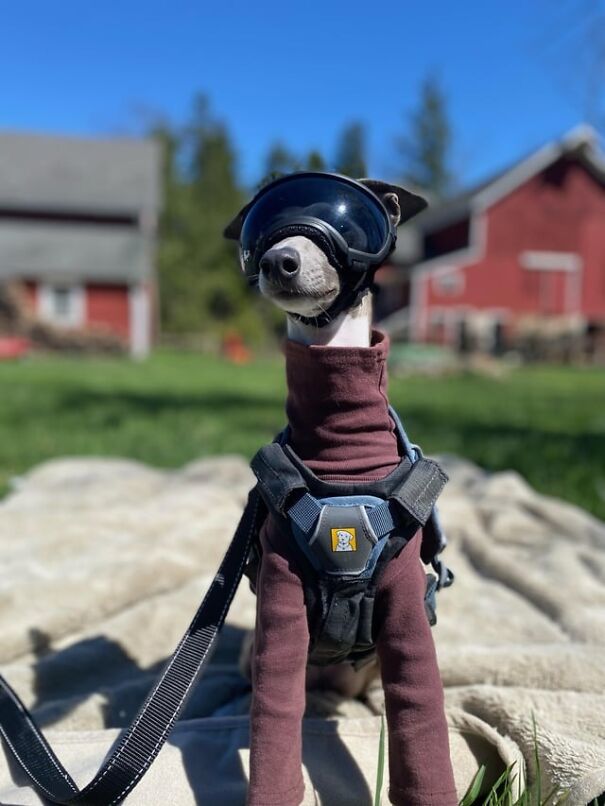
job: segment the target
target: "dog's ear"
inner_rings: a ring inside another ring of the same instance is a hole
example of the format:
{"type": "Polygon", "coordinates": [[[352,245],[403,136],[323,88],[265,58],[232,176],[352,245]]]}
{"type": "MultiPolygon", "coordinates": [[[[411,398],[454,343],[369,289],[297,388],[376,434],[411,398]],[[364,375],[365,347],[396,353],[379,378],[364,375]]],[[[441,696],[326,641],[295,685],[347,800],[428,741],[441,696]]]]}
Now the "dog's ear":
{"type": "Polygon", "coordinates": [[[358,180],[376,195],[384,204],[395,227],[409,220],[428,206],[428,202],[423,198],[399,186],[376,180],[364,178],[358,180]]]}
{"type": "Polygon", "coordinates": [[[223,231],[223,235],[226,239],[239,240],[245,216],[251,204],[247,203],[238,213],[226,226],[223,231]]]}

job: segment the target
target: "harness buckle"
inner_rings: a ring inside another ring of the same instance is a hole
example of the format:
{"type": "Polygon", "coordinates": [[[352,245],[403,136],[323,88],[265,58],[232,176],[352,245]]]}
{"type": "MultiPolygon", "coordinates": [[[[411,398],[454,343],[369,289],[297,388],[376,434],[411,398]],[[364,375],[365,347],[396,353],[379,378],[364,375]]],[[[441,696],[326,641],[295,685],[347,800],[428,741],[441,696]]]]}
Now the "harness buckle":
{"type": "Polygon", "coordinates": [[[449,587],[453,582],[455,578],[454,573],[441,561],[436,557],[432,559],[431,564],[437,575],[437,590],[449,587]]]}

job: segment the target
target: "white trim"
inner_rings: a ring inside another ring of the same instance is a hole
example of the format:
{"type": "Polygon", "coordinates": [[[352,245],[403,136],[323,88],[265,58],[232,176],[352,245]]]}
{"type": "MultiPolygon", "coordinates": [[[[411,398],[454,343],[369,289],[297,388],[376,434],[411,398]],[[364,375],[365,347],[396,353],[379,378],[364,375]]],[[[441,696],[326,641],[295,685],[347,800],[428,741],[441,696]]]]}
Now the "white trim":
{"type": "Polygon", "coordinates": [[[61,327],[75,328],[83,326],[86,320],[86,294],[84,285],[69,282],[63,283],[56,283],[40,282],[38,286],[37,303],[37,312],[40,317],[51,324],[61,327]],[[64,289],[68,291],[69,310],[66,316],[59,314],[56,309],[56,289],[64,289]]]}
{"type": "Polygon", "coordinates": [[[461,249],[444,254],[416,264],[412,267],[411,272],[432,273],[445,267],[450,268],[455,267],[459,269],[464,269],[470,264],[478,262],[484,259],[486,250],[488,225],[488,217],[485,212],[475,213],[469,213],[469,245],[461,249]]]}
{"type": "MultiPolygon", "coordinates": [[[[419,277],[415,271],[411,269],[409,276],[410,290],[410,294],[407,308],[409,312],[409,341],[414,342],[418,340],[418,322],[417,322],[419,307],[418,309],[420,286],[419,277]]],[[[402,309],[406,309],[404,305],[402,309]]]]}
{"type": "Polygon", "coordinates": [[[475,256],[476,244],[470,244],[471,238],[469,234],[469,246],[417,263],[411,267],[411,271],[415,273],[430,273],[437,271],[443,267],[451,267],[452,265],[461,266],[465,264],[475,262],[475,256]]]}
{"type": "Polygon", "coordinates": [[[410,288],[410,300],[409,304],[410,316],[410,340],[414,342],[423,341],[426,336],[427,318],[427,288],[428,284],[426,278],[423,274],[413,271],[411,275],[410,288]]]}
{"type": "Polygon", "coordinates": [[[129,342],[131,355],[136,358],[144,358],[149,354],[151,345],[151,313],[149,288],[144,284],[130,285],[128,292],[129,310],[129,342]]]}
{"type": "Polygon", "coordinates": [[[490,307],[482,308],[467,304],[461,304],[452,306],[438,305],[431,306],[431,310],[445,315],[446,313],[455,312],[459,318],[463,318],[469,315],[485,315],[500,320],[509,321],[515,318],[516,314],[505,307],[490,307]]]}
{"type": "Polygon", "coordinates": [[[480,210],[490,207],[502,198],[508,195],[569,151],[575,150],[583,146],[587,147],[588,152],[585,156],[600,170],[605,169],[597,148],[598,138],[594,129],[587,125],[583,124],[575,127],[564,135],[559,141],[551,142],[543,146],[474,196],[471,203],[472,208],[480,210]]]}
{"type": "Polygon", "coordinates": [[[409,307],[411,312],[410,321],[410,340],[415,341],[422,341],[426,339],[428,330],[428,312],[427,295],[430,276],[446,270],[456,270],[462,273],[466,289],[466,270],[468,266],[483,260],[486,253],[488,229],[488,213],[482,212],[471,215],[469,225],[469,246],[465,248],[416,265],[411,271],[411,291],[409,307]]]}
{"type": "Polygon", "coordinates": [[[550,165],[564,153],[564,149],[560,143],[548,143],[524,160],[517,164],[507,172],[473,197],[471,205],[474,209],[482,210],[492,206],[502,198],[508,195],[550,165]]]}
{"type": "Polygon", "coordinates": [[[582,315],[582,303],[583,267],[581,264],[577,271],[566,275],[564,298],[564,306],[567,314],[571,314],[582,315]]]}
{"type": "Polygon", "coordinates": [[[546,271],[554,271],[575,272],[581,270],[583,266],[583,261],[581,256],[576,253],[568,252],[544,251],[532,251],[528,250],[523,252],[519,255],[519,262],[522,268],[529,270],[546,271]]]}

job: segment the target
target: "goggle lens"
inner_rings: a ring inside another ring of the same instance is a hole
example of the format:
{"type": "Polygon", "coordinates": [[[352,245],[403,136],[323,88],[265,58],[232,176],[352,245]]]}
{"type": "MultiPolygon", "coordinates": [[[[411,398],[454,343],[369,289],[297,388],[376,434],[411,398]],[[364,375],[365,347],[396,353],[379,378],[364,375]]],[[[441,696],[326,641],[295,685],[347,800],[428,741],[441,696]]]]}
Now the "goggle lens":
{"type": "Polygon", "coordinates": [[[248,262],[248,256],[253,254],[257,244],[268,233],[299,219],[318,219],[331,227],[342,236],[349,248],[371,255],[379,255],[388,242],[390,231],[389,220],[383,207],[370,191],[366,192],[343,179],[329,175],[298,176],[294,175],[267,187],[252,205],[245,218],[240,239],[244,267],[248,262]]]}

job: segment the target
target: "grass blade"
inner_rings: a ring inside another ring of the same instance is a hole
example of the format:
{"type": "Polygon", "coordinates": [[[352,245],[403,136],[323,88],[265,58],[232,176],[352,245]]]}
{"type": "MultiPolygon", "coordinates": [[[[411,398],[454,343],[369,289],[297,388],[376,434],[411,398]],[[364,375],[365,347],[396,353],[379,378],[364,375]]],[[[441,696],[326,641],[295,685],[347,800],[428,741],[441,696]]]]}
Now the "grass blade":
{"type": "Polygon", "coordinates": [[[479,795],[485,774],[486,769],[484,764],[477,771],[461,801],[460,802],[459,806],[471,806],[475,802],[479,795]]]}
{"type": "Polygon", "coordinates": [[[380,806],[384,777],[385,753],[385,723],[384,716],[381,716],[381,727],[379,741],[379,748],[377,772],[375,793],[374,802],[374,806],[380,806]]]}

